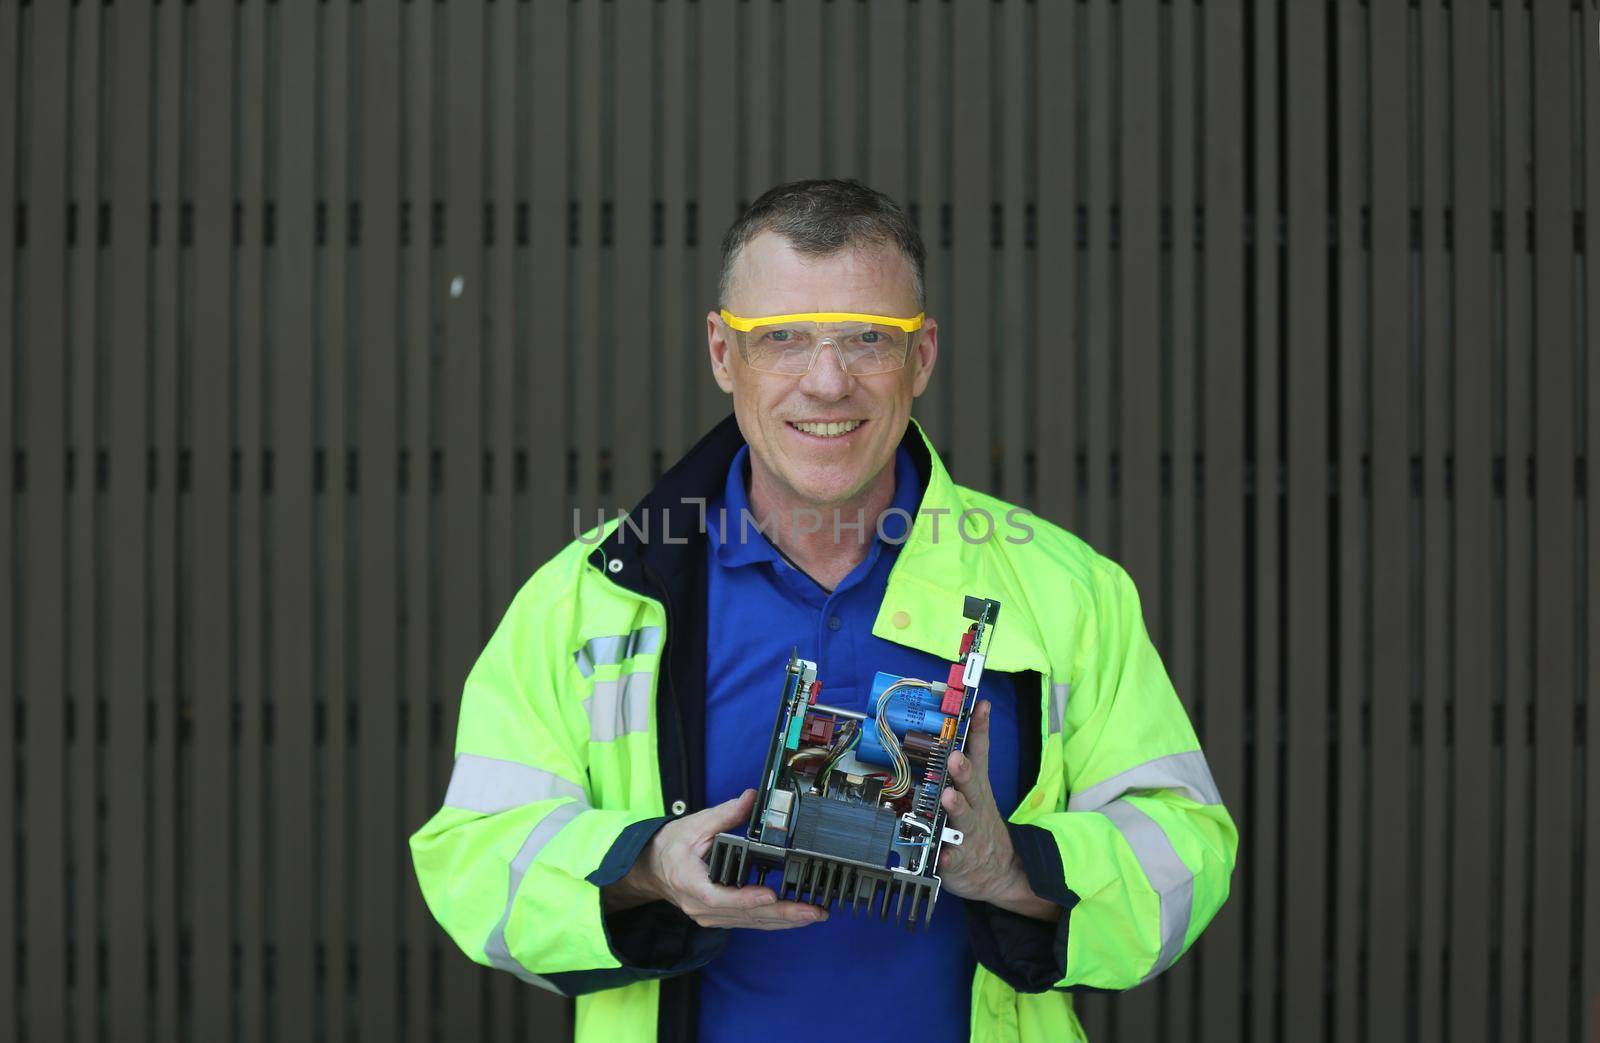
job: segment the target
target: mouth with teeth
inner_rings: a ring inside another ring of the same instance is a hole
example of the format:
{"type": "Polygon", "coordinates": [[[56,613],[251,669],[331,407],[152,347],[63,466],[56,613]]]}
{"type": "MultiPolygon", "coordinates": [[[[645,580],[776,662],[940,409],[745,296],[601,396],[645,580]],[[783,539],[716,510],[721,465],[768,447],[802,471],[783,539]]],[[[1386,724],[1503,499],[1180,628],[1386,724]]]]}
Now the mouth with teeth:
{"type": "Polygon", "coordinates": [[[866,421],[862,420],[810,422],[789,421],[788,426],[804,434],[815,438],[826,439],[842,438],[861,428],[866,421]]]}

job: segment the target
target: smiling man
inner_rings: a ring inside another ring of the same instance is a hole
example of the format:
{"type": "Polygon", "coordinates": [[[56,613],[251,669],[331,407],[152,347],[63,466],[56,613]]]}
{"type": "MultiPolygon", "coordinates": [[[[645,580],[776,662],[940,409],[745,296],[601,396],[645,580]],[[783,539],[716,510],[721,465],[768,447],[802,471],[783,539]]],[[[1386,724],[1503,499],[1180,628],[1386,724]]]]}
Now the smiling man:
{"type": "Polygon", "coordinates": [[[539,570],[520,593],[465,683],[454,772],[442,808],[411,842],[429,908],[471,958],[577,999],[578,1039],[807,1039],[825,1024],[923,1039],[1082,1039],[1070,996],[1076,989],[1129,989],[1168,968],[1187,948],[1225,900],[1238,840],[1186,716],[1144,628],[1137,595],[1125,572],[1062,529],[1036,518],[1002,538],[993,527],[968,531],[965,515],[1015,518],[1015,507],[953,483],[910,411],[933,377],[940,347],[938,322],[925,314],[922,240],[894,202],[855,181],[803,181],[769,190],[724,237],[718,307],[707,316],[708,361],[734,410],[660,480],[631,513],[658,522],[652,541],[616,521],[581,537],[539,570]],[[940,858],[945,893],[924,935],[782,899],[767,888],[713,886],[704,862],[712,837],[747,820],[789,650],[818,663],[833,705],[864,711],[875,672],[939,679],[947,673],[967,594],[1005,605],[965,753],[954,754],[943,802],[966,841],[940,858]]]}

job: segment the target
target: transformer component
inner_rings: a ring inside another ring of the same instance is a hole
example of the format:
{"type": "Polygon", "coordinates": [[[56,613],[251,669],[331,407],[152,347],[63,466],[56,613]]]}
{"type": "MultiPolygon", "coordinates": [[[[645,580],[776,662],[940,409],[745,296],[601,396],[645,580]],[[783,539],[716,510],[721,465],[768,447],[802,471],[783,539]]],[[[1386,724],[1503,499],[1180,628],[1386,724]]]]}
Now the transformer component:
{"type": "Polygon", "coordinates": [[[846,859],[880,865],[887,863],[896,825],[896,816],[892,810],[865,804],[819,796],[802,795],[794,832],[794,847],[805,850],[830,853],[846,859]]]}

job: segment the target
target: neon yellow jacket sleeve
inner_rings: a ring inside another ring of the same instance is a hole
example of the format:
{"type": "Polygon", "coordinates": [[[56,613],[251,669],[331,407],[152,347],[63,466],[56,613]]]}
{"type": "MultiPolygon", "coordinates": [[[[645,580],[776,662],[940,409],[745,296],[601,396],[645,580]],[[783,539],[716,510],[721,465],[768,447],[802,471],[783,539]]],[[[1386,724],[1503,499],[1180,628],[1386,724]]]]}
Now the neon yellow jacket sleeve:
{"type": "Polygon", "coordinates": [[[1081,629],[1065,705],[1065,806],[1010,825],[1011,834],[1034,892],[1063,906],[1059,922],[1052,928],[985,905],[973,916],[973,943],[985,965],[1019,992],[1058,988],[1127,989],[1153,977],[1172,965],[1206,926],[1227,897],[1238,844],[1236,828],[1223,804],[1189,721],[1144,626],[1137,592],[1123,568],[1101,557],[1094,568],[1094,609],[1081,629]]]}
{"type": "Polygon", "coordinates": [[[414,865],[423,894],[434,917],[470,958],[568,996],[685,971],[704,964],[721,948],[720,934],[697,927],[677,909],[659,902],[608,917],[601,911],[600,888],[624,875],[662,822],[658,783],[598,800],[590,782],[591,722],[585,708],[601,675],[581,670],[569,645],[578,583],[568,570],[583,567],[570,554],[558,556],[536,574],[518,594],[466,680],[461,705],[454,767],[442,808],[410,839],[414,865]]]}

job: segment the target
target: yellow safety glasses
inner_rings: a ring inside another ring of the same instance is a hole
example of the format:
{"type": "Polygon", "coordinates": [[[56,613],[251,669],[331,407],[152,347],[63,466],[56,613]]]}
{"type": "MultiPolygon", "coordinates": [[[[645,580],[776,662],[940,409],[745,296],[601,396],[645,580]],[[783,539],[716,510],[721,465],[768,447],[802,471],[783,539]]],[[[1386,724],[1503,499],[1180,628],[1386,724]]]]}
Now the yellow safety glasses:
{"type": "Polygon", "coordinates": [[[906,318],[842,312],[816,312],[745,318],[721,309],[720,316],[737,340],[743,360],[755,371],[798,376],[809,371],[823,343],[831,343],[843,369],[858,376],[894,371],[904,366],[912,343],[923,324],[924,314],[906,318]]]}

